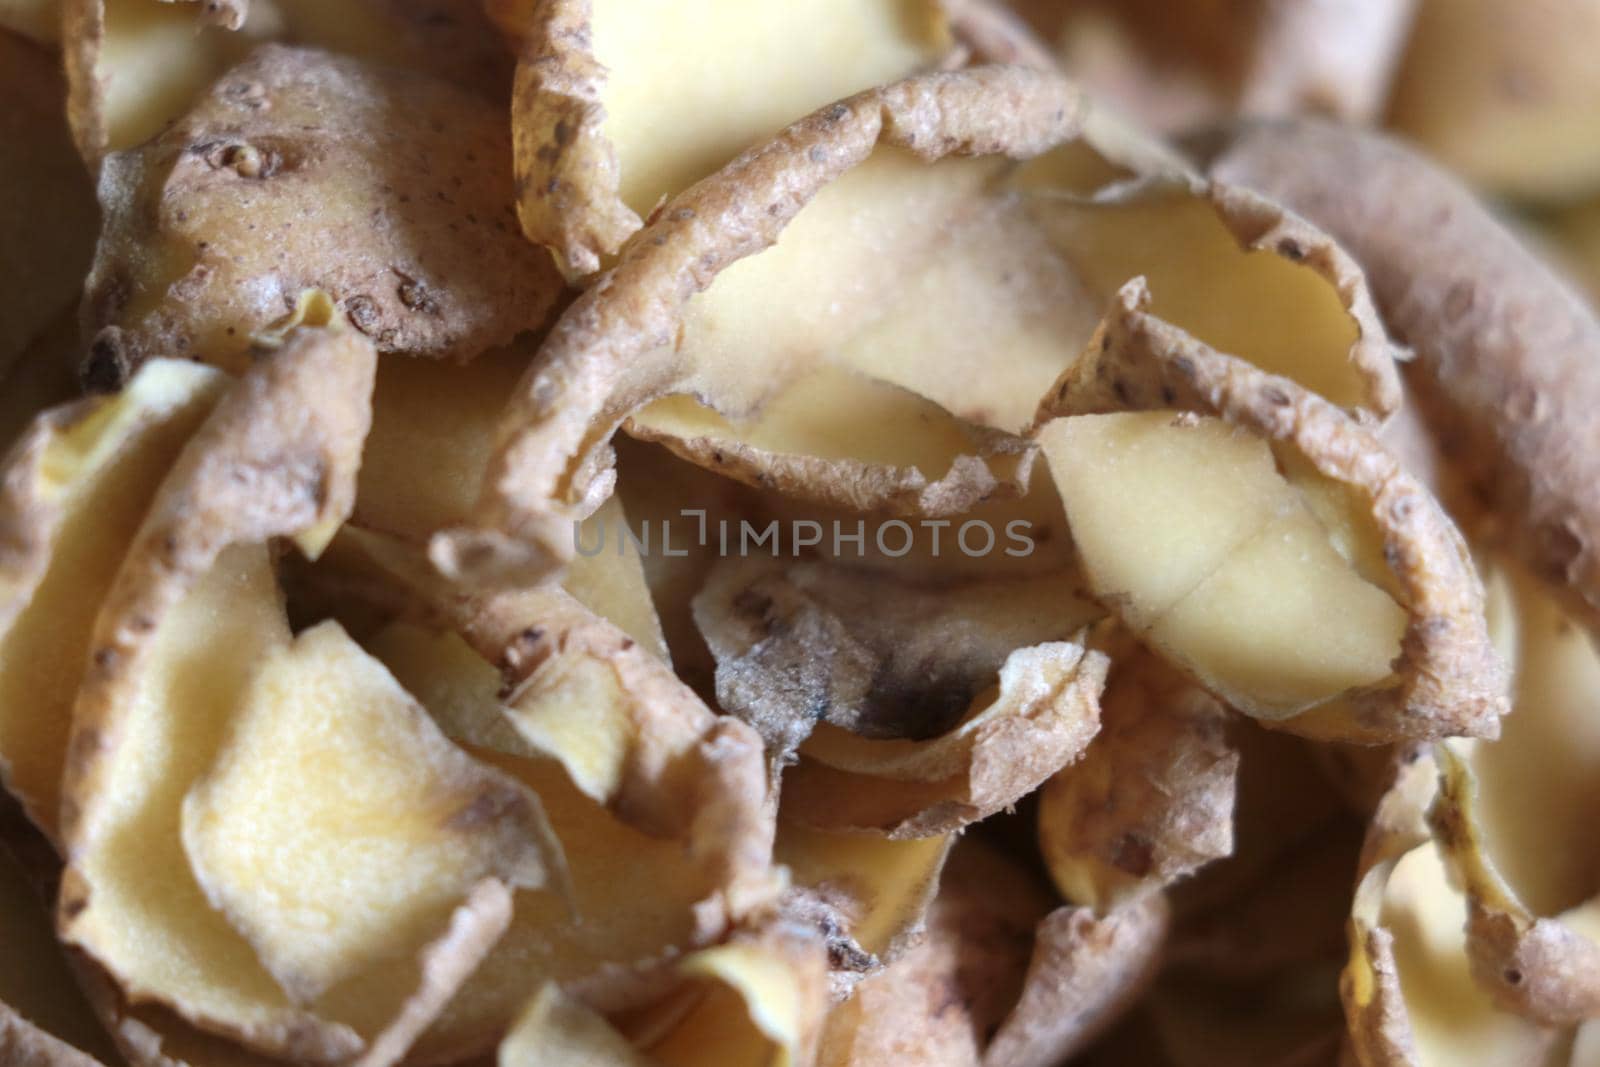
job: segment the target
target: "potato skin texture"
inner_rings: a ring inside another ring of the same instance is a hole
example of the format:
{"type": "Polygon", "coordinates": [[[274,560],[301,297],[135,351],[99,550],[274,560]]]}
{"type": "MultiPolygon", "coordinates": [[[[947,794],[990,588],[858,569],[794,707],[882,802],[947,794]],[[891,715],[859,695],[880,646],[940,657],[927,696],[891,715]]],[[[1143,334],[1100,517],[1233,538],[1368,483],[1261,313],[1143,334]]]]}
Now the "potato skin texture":
{"type": "Polygon", "coordinates": [[[1346,696],[1347,705],[1327,704],[1267,725],[1314,739],[1376,744],[1460,736],[1494,738],[1509,707],[1507,671],[1491,644],[1484,619],[1484,592],[1460,533],[1431,494],[1399,465],[1373,434],[1331,404],[1297,384],[1214,350],[1148,313],[1148,290],[1142,278],[1125,286],[1085,357],[1066,372],[1040,406],[1039,424],[1059,415],[1174,409],[1218,417],[1300,454],[1323,478],[1351,489],[1380,534],[1393,595],[1409,615],[1393,682],[1346,696]]]}
{"type": "Polygon", "coordinates": [[[90,387],[113,388],[145,360],[157,355],[188,356],[235,372],[246,366],[250,335],[286,313],[302,289],[328,291],[348,321],[383,351],[462,360],[541,324],[564,286],[545,256],[521,238],[514,219],[509,140],[501,115],[478,98],[427,75],[379,68],[321,52],[269,45],[224,76],[192,113],[140,148],[106,157],[99,190],[107,222],[86,289],[82,319],[93,341],[82,375],[90,387]]]}
{"type": "Polygon", "coordinates": [[[1461,182],[1399,144],[1380,136],[1314,122],[1245,126],[1212,151],[1211,169],[1218,178],[1252,186],[1282,201],[1336,236],[1366,270],[1380,309],[1393,329],[1417,352],[1409,378],[1426,420],[1445,447],[1447,461],[1470,479],[1472,495],[1456,512],[1491,509],[1509,524],[1514,549],[1536,574],[1563,592],[1566,607],[1592,628],[1600,624],[1600,422],[1600,319],[1575,291],[1496,219],[1461,182]]]}
{"type": "Polygon", "coordinates": [[[790,221],[821,189],[869,156],[881,144],[907,148],[929,163],[948,156],[1035,156],[1070,139],[1081,127],[1083,97],[1063,79],[1027,68],[987,68],[919,76],[824,107],[675,198],[623,250],[618,263],[579,297],[553,328],[534,366],[509,401],[471,527],[442,532],[432,540],[430,555],[443,574],[484,587],[539,581],[571,558],[570,512],[590,510],[608,495],[614,479],[606,442],[631,409],[668,390],[681,373],[667,343],[682,325],[685,304],[727,267],[774,244],[790,221]]]}

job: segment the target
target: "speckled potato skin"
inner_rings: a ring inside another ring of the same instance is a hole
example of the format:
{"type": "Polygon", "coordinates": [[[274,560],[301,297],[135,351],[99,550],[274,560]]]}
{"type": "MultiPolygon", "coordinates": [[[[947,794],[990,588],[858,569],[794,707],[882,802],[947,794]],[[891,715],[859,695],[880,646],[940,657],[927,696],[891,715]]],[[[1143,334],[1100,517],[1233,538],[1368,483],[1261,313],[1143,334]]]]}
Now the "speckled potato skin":
{"type": "Polygon", "coordinates": [[[775,243],[789,222],[823,187],[867,158],[880,143],[906,148],[929,162],[948,156],[1004,155],[1028,159],[1066,141],[1080,129],[1084,98],[1061,78],[1027,68],[986,68],[921,76],[837,102],[799,121],[772,141],[757,147],[675,199],[623,249],[617,265],[597,280],[562,316],[507,408],[472,527],[436,535],[429,553],[444,574],[483,586],[538,581],[570,557],[570,512],[591,509],[609,494],[612,479],[606,442],[630,411],[666,391],[682,373],[668,343],[681,325],[686,303],[730,265],[775,243]]]}
{"type": "Polygon", "coordinates": [[[1470,478],[1475,499],[1457,512],[1490,508],[1508,525],[1517,553],[1540,577],[1564,592],[1565,606],[1593,627],[1600,623],[1600,418],[1600,319],[1575,291],[1496,219],[1459,181],[1402,146],[1380,136],[1320,123],[1247,126],[1213,151],[1212,169],[1219,178],[1260,188],[1331,232],[1362,263],[1387,322],[1417,353],[1409,380],[1449,462],[1470,478]]]}
{"type": "Polygon", "coordinates": [[[1391,682],[1346,697],[1348,713],[1327,714],[1326,706],[1269,725],[1311,737],[1373,744],[1464,735],[1491,738],[1499,734],[1499,718],[1509,710],[1507,669],[1494,650],[1485,626],[1483,589],[1459,531],[1425,487],[1404,470],[1369,430],[1305,388],[1214,350],[1149,314],[1143,279],[1125,285],[1086,356],[1065,374],[1041,405],[1040,422],[1058,415],[1173,409],[1218,417],[1303,455],[1320,475],[1355,492],[1379,531],[1396,598],[1409,617],[1391,682]]]}
{"type": "Polygon", "coordinates": [[[509,139],[503,115],[477,98],[427,75],[377,68],[322,52],[266,45],[221,79],[191,114],[139,149],[106,157],[99,190],[107,222],[85,292],[82,318],[93,341],[81,375],[91,388],[114,388],[149,357],[188,357],[233,371],[244,369],[251,334],[284,315],[304,288],[320,288],[331,295],[347,320],[381,350],[463,361],[542,323],[563,286],[544,253],[523,241],[514,218],[509,139]]]}

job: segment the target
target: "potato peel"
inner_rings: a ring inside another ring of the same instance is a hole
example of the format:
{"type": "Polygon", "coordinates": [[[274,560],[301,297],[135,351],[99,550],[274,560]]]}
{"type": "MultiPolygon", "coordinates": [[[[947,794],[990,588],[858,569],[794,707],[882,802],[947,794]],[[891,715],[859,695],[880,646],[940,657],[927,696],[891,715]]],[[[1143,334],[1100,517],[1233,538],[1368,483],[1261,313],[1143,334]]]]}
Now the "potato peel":
{"type": "Polygon", "coordinates": [[[452,737],[496,766],[523,779],[539,794],[566,849],[573,885],[573,914],[549,893],[519,893],[508,933],[415,1051],[427,1062],[483,1052],[509,1027],[524,1003],[548,978],[592,1008],[614,1012],[643,1006],[659,995],[681,953],[714,943],[734,925],[775,902],[786,886],[772,863],[773,818],[759,740],[744,724],[713,716],[656,657],[555,588],[522,593],[475,627],[474,645],[503,654],[496,668],[456,640],[454,653],[381,634],[374,645],[452,737]],[[644,905],[631,883],[632,872],[650,868],[655,890],[644,905]]]}
{"type": "Polygon", "coordinates": [[[1295,208],[1332,233],[1362,263],[1386,319],[1415,346],[1417,357],[1409,379],[1427,420],[1451,448],[1447,458],[1470,478],[1473,494],[1462,514],[1486,503],[1505,519],[1520,559],[1568,598],[1568,606],[1592,626],[1600,617],[1600,555],[1592,533],[1600,526],[1591,413],[1600,401],[1600,318],[1557,274],[1496,219],[1462,183],[1413,152],[1383,137],[1306,122],[1244,129],[1212,150],[1211,169],[1218,178],[1253,186],[1295,208]]]}
{"type": "Polygon", "coordinates": [[[0,1001],[0,1060],[18,1067],[103,1067],[101,1061],[73,1047],[33,1025],[0,1001]]]}
{"type": "Polygon", "coordinates": [[[1160,175],[1115,182],[1087,196],[1052,194],[1048,179],[1030,180],[1028,210],[1104,305],[1117,303],[1122,285],[1142,274],[1150,291],[1150,313],[1213,348],[1295,381],[1336,404],[1366,425],[1389,418],[1399,408],[1401,396],[1395,349],[1380,319],[1364,275],[1348,254],[1326,233],[1280,205],[1248,189],[1195,177],[1160,175]]]}
{"type": "Polygon", "coordinates": [[[1440,791],[1428,817],[1432,831],[1461,882],[1468,901],[1467,949],[1474,977],[1500,1007],[1553,1027],[1600,1016],[1600,945],[1559,918],[1541,918],[1530,911],[1497,870],[1479,825],[1477,783],[1468,764],[1444,745],[1435,755],[1440,767],[1440,791]]]}
{"type": "MultiPolygon", "coordinates": [[[[252,960],[231,968],[229,986],[217,970],[174,984],[167,960],[143,958],[117,905],[153,888],[163,901],[149,920],[173,922],[172,947],[184,943],[184,930],[213,921],[180,857],[163,862],[174,882],[160,886],[124,884],[116,858],[135,822],[169,820],[171,840],[139,845],[177,852],[177,781],[165,781],[151,797],[138,797],[137,768],[123,764],[125,746],[162,744],[143,694],[149,664],[161,674],[177,647],[163,648],[163,638],[231,641],[234,656],[251,656],[257,645],[288,637],[262,543],[274,536],[296,537],[305,551],[318,551],[351,507],[361,443],[367,429],[375,353],[364,337],[336,324],[290,328],[280,348],[220,402],[169,472],[102,607],[91,644],[90,669],[77,700],[63,788],[62,833],[68,858],[58,913],[63,939],[82,947],[111,972],[126,995],[170,1003],[182,1016],[258,1044],[323,1061],[354,1059],[365,1043],[353,1030],[292,1010],[252,960]],[[238,1004],[250,1005],[252,1019],[211,1018],[209,1009],[186,1002],[204,988],[226,1016],[238,1004]],[[214,621],[194,632],[195,618],[231,597],[238,609],[225,628],[214,621]],[[198,907],[183,911],[189,893],[198,907]],[[162,622],[182,623],[180,635],[162,622]]],[[[215,700],[242,682],[245,669],[218,655],[215,700]]],[[[312,298],[301,305],[308,321],[330,321],[327,304],[312,298]]],[[[203,750],[184,752],[185,763],[203,757],[203,750]]]]}
{"type": "Polygon", "coordinates": [[[93,341],[81,376],[94,388],[115,388],[139,363],[155,355],[182,353],[236,372],[246,366],[251,336],[288,311],[301,289],[326,290],[351,324],[380,349],[464,361],[542,323],[561,291],[560,280],[538,251],[525,245],[508,218],[511,179],[492,163],[510,150],[494,111],[474,96],[420,72],[396,71],[317,51],[268,45],[222,76],[192,109],[148,142],[106,158],[99,191],[107,222],[86,289],[83,318],[93,341]],[[418,157],[431,161],[425,170],[411,165],[418,157]]]}
{"type": "Polygon", "coordinates": [[[766,742],[775,767],[781,767],[822,722],[866,738],[927,740],[951,729],[986,688],[1013,649],[1070,638],[1100,613],[1080,595],[1074,574],[1012,580],[920,581],[898,577],[892,572],[835,564],[732,560],[717,563],[693,605],[695,618],[717,662],[716,689],[720,707],[754,726],[766,742]]]}
{"type": "Polygon", "coordinates": [[[1109,663],[1102,654],[1070,642],[1049,642],[1012,651],[1000,669],[997,687],[987,704],[980,698],[962,722],[947,733],[923,742],[864,740],[834,731],[825,750],[814,739],[801,749],[802,760],[784,773],[785,810],[795,819],[819,829],[872,831],[897,839],[947,834],[1011,806],[1083,752],[1099,727],[1098,699],[1109,663]]]}
{"type": "MultiPolygon", "coordinates": [[[[208,899],[251,944],[263,964],[298,1005],[314,1005],[339,984],[390,960],[416,955],[434,932],[452,923],[464,924],[449,941],[476,943],[479,959],[510,920],[510,890],[561,882],[561,857],[535,796],[518,782],[473,760],[448,741],[411,697],[333,621],[303,631],[289,647],[268,651],[229,726],[229,734],[209,771],[192,786],[183,802],[181,829],[185,855],[208,899]],[[293,768],[305,760],[345,784],[332,793],[297,782],[293,768]],[[304,837],[304,827],[322,827],[314,841],[304,837]],[[493,931],[474,937],[471,926],[493,931]]],[[[439,949],[439,967],[462,950],[439,949]]]]}
{"type": "Polygon", "coordinates": [[[1140,897],[1183,878],[1210,861],[1231,856],[1233,849],[1233,813],[1240,756],[1226,738],[1224,708],[1148,653],[1122,659],[1112,669],[1102,701],[1102,728],[1081,759],[1052,778],[1041,787],[1038,826],[1040,847],[1055,884],[1065,898],[1103,916],[1129,899],[1140,897]]]}
{"type": "Polygon", "coordinates": [[[1427,491],[1400,468],[1371,434],[1328,403],[1286,379],[1269,375],[1236,358],[1219,353],[1149,314],[1147,290],[1138,281],[1125,286],[1087,357],[1065,375],[1041,407],[1040,424],[1057,415],[1174,408],[1219,417],[1294,453],[1319,477],[1352,493],[1354,513],[1377,526],[1385,571],[1376,575],[1406,612],[1406,631],[1394,669],[1395,679],[1307,714],[1277,721],[1274,725],[1315,737],[1371,743],[1459,735],[1493,737],[1508,706],[1506,669],[1489,641],[1484,620],[1483,591],[1460,534],[1427,491]]]}
{"type": "Polygon", "coordinates": [[[592,510],[609,492],[612,482],[604,445],[624,417],[649,400],[671,392],[684,372],[670,345],[691,298],[731,265],[772,245],[797,213],[832,181],[866,159],[880,143],[912,150],[925,163],[953,155],[1030,157],[1068,138],[1076,127],[1080,99],[1071,87],[1047,75],[1017,67],[921,76],[832,105],[798,123],[676,199],[651,227],[632,240],[616,267],[579,299],[554,328],[536,365],[509,404],[472,526],[435,536],[430,555],[444,573],[475,585],[535,582],[570,557],[568,522],[592,510]]]}
{"type": "Polygon", "coordinates": [[[1560,1035],[1500,1010],[1472,982],[1462,931],[1467,905],[1446,879],[1443,864],[1429,840],[1424,813],[1437,793],[1438,771],[1426,753],[1402,769],[1395,784],[1380,804],[1364,847],[1349,927],[1349,958],[1339,982],[1353,1054],[1363,1067],[1417,1067],[1438,1062],[1482,1064],[1545,1063],[1560,1035]]]}
{"type": "Polygon", "coordinates": [[[985,0],[915,0],[911,3],[801,4],[781,14],[738,5],[708,5],[674,12],[670,23],[628,8],[626,32],[619,23],[621,13],[595,11],[610,0],[546,0],[537,4],[500,1],[491,7],[521,55],[513,98],[520,216],[528,239],[551,248],[570,276],[590,275],[632,235],[659,204],[715,169],[748,144],[775,133],[788,119],[858,91],[961,58],[951,52],[958,44],[981,59],[1049,66],[1022,28],[985,0]],[[722,78],[740,77],[751,99],[724,108],[714,124],[695,109],[706,93],[693,85],[668,93],[682,98],[662,107],[663,81],[696,79],[710,67],[722,78]],[[634,94],[615,100],[614,80],[634,94]],[[680,39],[681,27],[697,27],[692,40],[680,39]],[[651,136],[666,143],[652,151],[647,142],[651,136]],[[635,109],[651,116],[648,124],[634,118],[635,109]],[[710,53],[687,60],[693,48],[710,53]],[[641,82],[651,95],[637,99],[641,82]],[[635,124],[617,129],[618,118],[635,124]]]}
{"type": "Polygon", "coordinates": [[[93,617],[157,484],[224,388],[222,375],[193,365],[157,360],[117,397],[83,401],[41,414],[14,450],[0,486],[0,768],[6,788],[19,798],[35,824],[55,836],[72,706],[88,651],[93,617]]]}
{"type": "Polygon", "coordinates": [[[1157,892],[1119,904],[1101,917],[1088,908],[1059,908],[1041,920],[1036,930],[1034,948],[1019,999],[988,1044],[982,1061],[985,1067],[1052,1067],[1083,1051],[1142,996],[1158,970],[1170,920],[1165,896],[1157,892]]]}

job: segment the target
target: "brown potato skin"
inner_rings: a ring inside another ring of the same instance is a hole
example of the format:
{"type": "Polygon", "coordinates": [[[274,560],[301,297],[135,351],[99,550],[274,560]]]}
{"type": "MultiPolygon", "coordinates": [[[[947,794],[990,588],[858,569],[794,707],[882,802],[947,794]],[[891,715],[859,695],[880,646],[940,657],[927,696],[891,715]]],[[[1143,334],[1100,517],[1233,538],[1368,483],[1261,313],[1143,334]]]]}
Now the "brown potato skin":
{"type": "Polygon", "coordinates": [[[1255,187],[1303,214],[1338,238],[1366,270],[1380,309],[1394,331],[1415,349],[1409,384],[1449,463],[1470,479],[1473,497],[1455,512],[1492,511],[1508,526],[1511,544],[1526,564],[1563,594],[1566,607],[1592,627],[1600,624],[1600,419],[1600,319],[1575,291],[1508,229],[1459,181],[1393,140],[1332,125],[1304,122],[1243,126],[1210,148],[1212,172],[1219,178],[1255,187]]]}
{"type": "Polygon", "coordinates": [[[91,388],[114,388],[145,360],[159,355],[190,357],[236,372],[246,367],[251,335],[285,314],[304,288],[326,290],[351,324],[381,350],[462,361],[542,324],[564,287],[544,253],[523,241],[514,221],[509,138],[502,115],[480,99],[429,75],[383,68],[317,51],[267,45],[224,76],[189,115],[143,146],[105,158],[99,189],[107,221],[86,288],[82,313],[86,334],[94,338],[80,375],[91,388]]]}
{"type": "Polygon", "coordinates": [[[481,586],[533,583],[553,573],[571,556],[570,518],[603,502],[614,482],[608,441],[629,412],[669,390],[683,373],[670,346],[689,300],[727,267],[774,244],[790,221],[822,188],[865,159],[881,144],[907,148],[929,163],[948,156],[1002,155],[1027,159],[1066,142],[1080,130],[1085,101],[1073,85],[1033,68],[989,68],[925,75],[860,94],[811,114],[674,199],[624,249],[617,264],[582,294],[560,318],[506,409],[472,525],[435,535],[429,553],[443,574],[481,586]]]}
{"type": "Polygon", "coordinates": [[[1266,725],[1313,739],[1378,744],[1459,736],[1498,737],[1500,719],[1509,709],[1507,669],[1489,639],[1484,613],[1484,590],[1460,532],[1426,488],[1402,468],[1368,429],[1310,390],[1213,349],[1148,313],[1148,288],[1141,277],[1123,288],[1085,357],[1063,374],[1041,405],[1037,421],[1041,425],[1056,416],[1175,409],[1220,418],[1302,456],[1321,477],[1350,489],[1380,536],[1390,591],[1409,619],[1391,680],[1266,725]]]}

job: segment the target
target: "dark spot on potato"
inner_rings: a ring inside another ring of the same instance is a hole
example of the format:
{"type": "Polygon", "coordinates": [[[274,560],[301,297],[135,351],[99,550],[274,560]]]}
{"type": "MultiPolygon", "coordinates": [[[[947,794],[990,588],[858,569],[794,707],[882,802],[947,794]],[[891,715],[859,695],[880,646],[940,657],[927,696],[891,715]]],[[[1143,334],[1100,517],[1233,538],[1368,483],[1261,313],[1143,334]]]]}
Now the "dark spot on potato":
{"type": "Polygon", "coordinates": [[[412,310],[425,314],[438,314],[440,309],[438,303],[427,284],[400,271],[395,271],[401,280],[397,288],[398,295],[403,305],[412,310]]]}
{"type": "Polygon", "coordinates": [[[371,297],[364,294],[358,294],[347,299],[344,303],[344,312],[353,326],[364,334],[370,334],[378,328],[381,318],[377,304],[371,297]]]}
{"type": "Polygon", "coordinates": [[[1278,243],[1277,248],[1280,254],[1291,261],[1299,262],[1304,259],[1306,252],[1298,241],[1292,238],[1284,238],[1278,243]]]}
{"type": "Polygon", "coordinates": [[[1262,394],[1267,401],[1275,406],[1286,407],[1290,405],[1291,399],[1284,390],[1274,385],[1268,385],[1263,389],[1262,394]]]}
{"type": "Polygon", "coordinates": [[[1521,971],[1515,968],[1507,968],[1504,972],[1503,977],[1507,984],[1513,986],[1519,986],[1523,982],[1524,977],[1521,971]]]}
{"type": "Polygon", "coordinates": [[[121,344],[121,330],[116,327],[107,327],[99,332],[90,346],[88,354],[79,369],[79,380],[85,391],[91,393],[113,393],[121,389],[131,375],[128,357],[121,344]]]}

